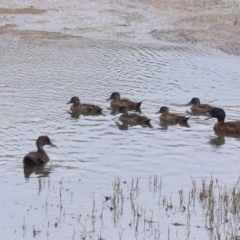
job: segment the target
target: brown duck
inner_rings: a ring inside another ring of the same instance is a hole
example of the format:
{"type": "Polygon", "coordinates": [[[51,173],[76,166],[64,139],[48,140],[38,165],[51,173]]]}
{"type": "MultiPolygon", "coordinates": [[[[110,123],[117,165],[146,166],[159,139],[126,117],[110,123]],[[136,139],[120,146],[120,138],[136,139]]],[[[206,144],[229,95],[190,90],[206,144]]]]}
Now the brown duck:
{"type": "Polygon", "coordinates": [[[54,146],[55,146],[51,141],[48,136],[41,136],[37,139],[36,143],[37,147],[38,150],[35,152],[31,152],[26,155],[23,159],[23,163],[27,165],[36,164],[44,164],[48,162],[49,160],[49,158],[45,151],[44,152],[43,146],[47,145],[54,146]]]}
{"type": "Polygon", "coordinates": [[[213,118],[217,118],[218,120],[218,121],[214,126],[214,130],[220,132],[234,134],[240,134],[240,121],[228,122],[224,122],[225,120],[226,115],[224,110],[221,108],[213,108],[210,113],[210,117],[206,118],[208,119],[213,118]]]}
{"type": "Polygon", "coordinates": [[[139,109],[141,107],[142,101],[140,102],[134,102],[130,100],[126,99],[121,99],[120,97],[120,93],[118,92],[113,92],[109,98],[108,97],[107,101],[111,100],[111,106],[114,107],[118,107],[125,106],[129,109],[139,109]]]}
{"type": "Polygon", "coordinates": [[[89,104],[85,104],[81,103],[78,97],[75,96],[71,98],[69,102],[67,102],[67,104],[71,104],[72,102],[72,106],[70,108],[73,112],[86,113],[98,113],[100,114],[102,110],[102,108],[98,107],[100,106],[89,104]]]}
{"type": "Polygon", "coordinates": [[[182,116],[177,114],[169,113],[169,108],[165,106],[161,107],[159,111],[156,114],[162,113],[159,118],[160,120],[160,121],[168,123],[187,123],[187,122],[190,117],[188,117],[182,116]]]}
{"type": "Polygon", "coordinates": [[[210,112],[214,107],[210,105],[206,104],[200,104],[200,99],[195,97],[193,98],[192,98],[190,102],[186,105],[192,105],[191,110],[193,113],[202,114],[206,114],[210,113],[210,112]]]}
{"type": "Polygon", "coordinates": [[[129,109],[125,106],[121,106],[119,109],[119,113],[123,113],[122,114],[119,118],[123,123],[134,124],[149,124],[151,120],[152,119],[147,118],[146,116],[142,116],[136,113],[130,113],[129,115],[128,110],[129,109]]]}

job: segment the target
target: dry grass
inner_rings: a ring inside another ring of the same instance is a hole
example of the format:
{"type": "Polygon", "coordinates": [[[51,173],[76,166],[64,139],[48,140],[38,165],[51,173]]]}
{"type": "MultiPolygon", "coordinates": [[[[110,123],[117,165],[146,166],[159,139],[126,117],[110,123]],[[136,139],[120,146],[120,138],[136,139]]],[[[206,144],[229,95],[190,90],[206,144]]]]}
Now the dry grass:
{"type": "Polygon", "coordinates": [[[189,42],[195,44],[203,44],[208,46],[215,47],[225,52],[236,55],[240,54],[240,0],[232,1],[210,0],[181,0],[177,1],[173,0],[168,1],[164,0],[146,0],[145,3],[150,3],[162,11],[165,11],[170,17],[172,21],[171,24],[166,27],[162,27],[150,31],[150,34],[155,38],[159,40],[180,43],[189,42]]]}

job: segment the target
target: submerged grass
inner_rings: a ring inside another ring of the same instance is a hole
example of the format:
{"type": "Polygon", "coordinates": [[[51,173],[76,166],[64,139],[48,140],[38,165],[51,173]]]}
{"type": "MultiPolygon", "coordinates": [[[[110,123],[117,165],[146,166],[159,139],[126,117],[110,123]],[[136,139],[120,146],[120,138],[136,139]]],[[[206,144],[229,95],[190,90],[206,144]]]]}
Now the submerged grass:
{"type": "Polygon", "coordinates": [[[191,177],[190,189],[180,189],[175,192],[169,193],[168,188],[165,188],[161,176],[154,174],[150,174],[147,179],[139,178],[133,178],[128,182],[122,179],[118,176],[113,179],[111,186],[110,195],[97,197],[94,192],[90,194],[91,201],[87,204],[88,208],[82,213],[80,208],[71,213],[65,201],[68,197],[70,206],[74,201],[74,190],[66,187],[68,183],[61,179],[58,187],[55,186],[51,187],[50,179],[47,185],[44,179],[39,181],[39,185],[38,194],[46,188],[49,190],[46,196],[45,202],[42,207],[46,213],[46,217],[51,214],[51,208],[57,207],[59,211],[53,223],[48,219],[47,223],[43,226],[32,223],[28,223],[24,216],[22,225],[23,237],[31,233],[34,238],[43,236],[44,227],[47,238],[51,238],[51,234],[60,227],[68,226],[72,228],[72,235],[67,239],[95,239],[102,240],[107,238],[109,232],[114,232],[114,239],[152,239],[156,240],[163,239],[190,239],[194,237],[196,239],[240,239],[239,227],[240,225],[240,179],[232,186],[221,185],[218,180],[212,177],[208,178],[202,178],[199,183],[191,177]],[[57,205],[51,204],[51,188],[57,196],[57,205]]]}
{"type": "MultiPolygon", "coordinates": [[[[168,239],[170,236],[170,225],[176,226],[185,226],[187,231],[188,238],[190,234],[190,228],[194,227],[204,229],[208,232],[209,239],[240,239],[239,233],[240,215],[240,179],[231,187],[223,186],[218,183],[218,179],[214,179],[211,177],[208,181],[207,178],[202,178],[201,183],[198,185],[195,180],[191,177],[192,188],[185,195],[183,189],[178,190],[179,201],[178,206],[176,202],[173,203],[172,196],[162,195],[162,178],[155,174],[149,176],[148,183],[149,193],[152,193],[154,198],[158,199],[157,204],[151,208],[147,207],[145,209],[138,204],[135,203],[139,195],[140,189],[140,178],[136,178],[131,181],[128,188],[129,198],[126,200],[130,200],[133,216],[133,220],[129,225],[134,227],[135,233],[138,232],[140,223],[143,222],[145,231],[150,228],[154,233],[154,239],[160,239],[161,233],[160,224],[168,224],[168,239]],[[154,218],[154,213],[162,210],[164,209],[168,217],[171,215],[172,222],[160,221],[154,218]],[[196,215],[196,207],[198,213],[201,208],[204,225],[195,225],[191,215],[196,215]],[[178,213],[186,215],[186,222],[180,222],[174,221],[174,216],[178,213]]],[[[115,208],[119,209],[119,203],[121,207],[121,215],[123,214],[123,210],[125,205],[123,194],[123,189],[119,189],[121,181],[119,177],[115,179],[113,199],[121,199],[121,201],[114,201],[115,208]]]]}

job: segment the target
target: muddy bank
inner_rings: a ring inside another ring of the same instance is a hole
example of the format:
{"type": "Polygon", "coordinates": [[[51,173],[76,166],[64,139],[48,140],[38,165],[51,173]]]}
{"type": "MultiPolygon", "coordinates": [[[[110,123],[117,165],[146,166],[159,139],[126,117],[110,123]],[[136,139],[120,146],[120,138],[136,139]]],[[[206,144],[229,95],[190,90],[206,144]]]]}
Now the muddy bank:
{"type": "Polygon", "coordinates": [[[16,0],[6,1],[0,0],[0,34],[19,31],[36,31],[57,32],[70,35],[100,39],[104,39],[143,43],[160,43],[158,42],[201,44],[219,49],[231,54],[240,55],[240,23],[239,16],[240,12],[239,1],[211,1],[196,0],[164,1],[160,0],[156,1],[131,1],[127,0],[115,1],[109,1],[105,0],[97,1],[63,1],[53,2],[49,0],[44,2],[30,0],[22,2],[16,0]]]}
{"type": "Polygon", "coordinates": [[[185,0],[177,1],[160,1],[154,2],[154,6],[161,11],[165,11],[172,20],[172,24],[169,29],[157,28],[149,32],[154,38],[165,41],[176,42],[190,42],[197,45],[198,43],[217,48],[225,52],[236,55],[240,55],[240,6],[239,1],[206,1],[202,0],[184,1],[185,0]]]}

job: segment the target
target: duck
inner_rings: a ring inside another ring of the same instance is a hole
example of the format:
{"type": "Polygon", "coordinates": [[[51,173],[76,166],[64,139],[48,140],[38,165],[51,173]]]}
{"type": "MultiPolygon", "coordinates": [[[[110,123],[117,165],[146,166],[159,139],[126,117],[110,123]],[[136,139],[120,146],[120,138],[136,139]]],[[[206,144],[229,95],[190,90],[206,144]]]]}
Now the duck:
{"type": "Polygon", "coordinates": [[[162,113],[159,118],[160,120],[160,121],[168,123],[187,123],[187,122],[190,117],[188,117],[182,116],[177,114],[169,113],[169,108],[165,106],[161,107],[159,111],[155,113],[157,114],[162,113]]]}
{"type": "Polygon", "coordinates": [[[126,106],[129,109],[138,109],[140,108],[143,101],[139,102],[134,102],[128,99],[121,99],[120,94],[119,92],[113,92],[109,98],[108,97],[107,101],[111,100],[111,106],[114,107],[118,107],[118,108],[122,106],[126,106]]]}
{"type": "Polygon", "coordinates": [[[193,113],[202,114],[209,114],[210,112],[214,107],[210,105],[206,104],[200,104],[200,99],[195,97],[193,98],[192,98],[190,102],[186,105],[192,105],[191,110],[193,113]]]}
{"type": "Polygon", "coordinates": [[[97,113],[101,114],[102,108],[96,105],[90,104],[85,104],[81,103],[79,98],[75,96],[71,98],[69,102],[65,103],[67,104],[71,104],[72,102],[72,107],[71,105],[70,110],[74,112],[85,113],[97,113]]]}
{"type": "Polygon", "coordinates": [[[123,123],[134,124],[150,124],[151,119],[150,119],[145,116],[140,115],[136,113],[130,113],[129,115],[128,110],[129,109],[125,106],[121,106],[119,109],[118,113],[122,113],[122,114],[119,118],[123,123]]]}
{"type": "Polygon", "coordinates": [[[213,108],[210,113],[210,115],[206,120],[213,118],[217,118],[218,120],[218,122],[214,124],[214,125],[213,129],[218,132],[233,134],[240,134],[240,121],[226,122],[225,123],[225,118],[226,116],[225,111],[221,108],[213,108]]]}
{"type": "Polygon", "coordinates": [[[23,160],[23,164],[27,165],[38,164],[44,164],[48,162],[49,160],[49,158],[45,151],[44,152],[43,146],[48,145],[55,147],[56,147],[51,141],[49,137],[47,136],[39,136],[36,142],[37,148],[38,150],[35,152],[31,152],[24,156],[23,160]]]}

